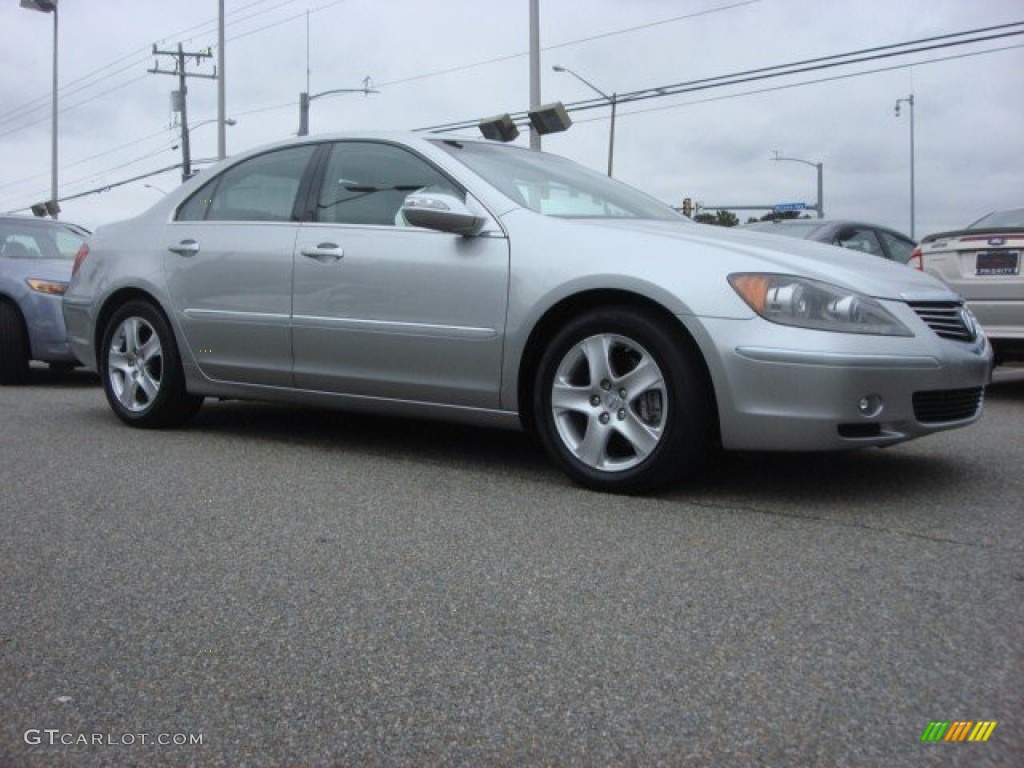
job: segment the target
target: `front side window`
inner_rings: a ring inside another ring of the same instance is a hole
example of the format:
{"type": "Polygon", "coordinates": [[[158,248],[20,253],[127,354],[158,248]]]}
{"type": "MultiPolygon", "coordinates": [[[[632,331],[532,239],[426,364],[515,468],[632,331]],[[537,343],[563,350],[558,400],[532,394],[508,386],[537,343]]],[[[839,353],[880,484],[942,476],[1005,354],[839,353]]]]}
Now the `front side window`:
{"type": "Polygon", "coordinates": [[[665,220],[684,222],[690,221],[666,205],[632,188],[562,157],[520,148],[479,142],[440,140],[434,142],[518,204],[547,216],[586,218],[627,218],[665,220]]]}
{"type": "Polygon", "coordinates": [[[293,221],[296,196],[305,170],[316,149],[313,144],[274,151],[251,158],[227,170],[202,187],[179,209],[177,221],[293,221]]]}
{"type": "Polygon", "coordinates": [[[464,193],[437,169],[418,156],[400,147],[381,143],[363,142],[338,142],[333,146],[319,193],[315,220],[320,222],[350,224],[391,226],[404,224],[400,211],[406,197],[411,193],[425,189],[454,195],[464,200],[464,193]]]}

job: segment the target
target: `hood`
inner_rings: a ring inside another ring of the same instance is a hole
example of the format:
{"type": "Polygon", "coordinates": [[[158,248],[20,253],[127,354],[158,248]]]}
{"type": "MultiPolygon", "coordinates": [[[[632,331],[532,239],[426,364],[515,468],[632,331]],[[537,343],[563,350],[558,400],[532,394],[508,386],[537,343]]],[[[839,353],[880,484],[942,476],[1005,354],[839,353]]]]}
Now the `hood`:
{"type": "Polygon", "coordinates": [[[835,246],[775,234],[683,222],[603,219],[571,220],[581,227],[646,235],[667,245],[673,243],[686,244],[688,248],[678,251],[679,256],[717,260],[726,272],[755,271],[798,275],[845,287],[879,299],[900,300],[926,297],[954,299],[956,295],[938,279],[907,266],[882,258],[835,246]]]}

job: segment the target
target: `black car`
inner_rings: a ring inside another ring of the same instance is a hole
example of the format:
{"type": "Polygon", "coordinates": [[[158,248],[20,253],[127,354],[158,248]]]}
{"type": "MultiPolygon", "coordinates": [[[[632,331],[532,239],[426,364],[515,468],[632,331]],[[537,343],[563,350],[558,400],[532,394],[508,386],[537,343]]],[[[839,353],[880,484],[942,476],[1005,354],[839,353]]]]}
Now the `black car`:
{"type": "Polygon", "coordinates": [[[742,228],[822,242],[874,255],[904,264],[908,262],[916,244],[912,239],[894,230],[880,226],[856,221],[837,219],[786,219],[780,220],[749,223],[742,228]]]}

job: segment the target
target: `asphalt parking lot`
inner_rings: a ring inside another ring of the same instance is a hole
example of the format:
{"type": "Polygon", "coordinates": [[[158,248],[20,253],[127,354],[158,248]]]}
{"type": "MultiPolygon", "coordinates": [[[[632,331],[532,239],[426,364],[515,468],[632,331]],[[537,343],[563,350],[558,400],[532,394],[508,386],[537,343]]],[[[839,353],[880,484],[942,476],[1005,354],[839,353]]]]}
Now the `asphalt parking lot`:
{"type": "Polygon", "coordinates": [[[0,389],[4,537],[0,538],[1,766],[370,766],[489,765],[844,766],[1015,766],[1024,754],[1024,492],[1024,369],[999,370],[979,425],[897,447],[846,454],[718,456],[691,487],[645,498],[608,497],[575,488],[520,434],[238,402],[208,403],[189,428],[166,432],[131,431],[113,418],[93,377],[34,369],[29,386],[0,389]],[[921,742],[932,721],[997,721],[987,742],[921,742]]]}

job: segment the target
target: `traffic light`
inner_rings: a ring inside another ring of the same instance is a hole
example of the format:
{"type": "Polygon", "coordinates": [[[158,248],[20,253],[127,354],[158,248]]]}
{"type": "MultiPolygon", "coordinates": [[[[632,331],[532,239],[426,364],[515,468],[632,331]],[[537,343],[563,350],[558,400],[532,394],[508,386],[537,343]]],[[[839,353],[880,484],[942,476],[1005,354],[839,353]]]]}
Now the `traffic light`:
{"type": "Polygon", "coordinates": [[[61,211],[59,204],[57,201],[50,200],[45,202],[32,205],[30,209],[34,216],[41,217],[49,216],[54,217],[61,211]]]}
{"type": "Polygon", "coordinates": [[[691,217],[693,208],[691,198],[687,197],[683,199],[682,207],[682,211],[686,217],[691,217]]]}

